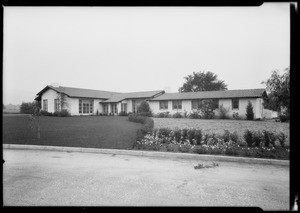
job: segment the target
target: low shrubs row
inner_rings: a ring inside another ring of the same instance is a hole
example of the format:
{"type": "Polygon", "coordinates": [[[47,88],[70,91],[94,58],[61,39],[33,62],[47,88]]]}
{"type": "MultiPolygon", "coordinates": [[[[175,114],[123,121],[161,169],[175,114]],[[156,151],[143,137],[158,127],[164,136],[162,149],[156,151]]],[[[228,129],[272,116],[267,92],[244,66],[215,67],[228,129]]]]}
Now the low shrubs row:
{"type": "Polygon", "coordinates": [[[42,116],[53,116],[62,117],[66,117],[71,116],[68,110],[62,109],[64,110],[58,111],[53,113],[42,110],[39,112],[39,115],[42,116]]]}
{"type": "Polygon", "coordinates": [[[141,149],[163,151],[182,152],[186,152],[202,154],[218,154],[238,156],[283,159],[289,159],[289,149],[285,147],[286,135],[283,133],[276,134],[272,132],[264,131],[260,133],[254,131],[246,130],[242,138],[235,132],[231,133],[226,129],[223,134],[205,133],[200,129],[177,129],[173,130],[166,128],[161,128],[159,129],[154,129],[150,132],[146,133],[143,138],[139,138],[134,147],[136,149],[141,149]],[[278,141],[280,145],[276,145],[275,141],[278,141]]]}

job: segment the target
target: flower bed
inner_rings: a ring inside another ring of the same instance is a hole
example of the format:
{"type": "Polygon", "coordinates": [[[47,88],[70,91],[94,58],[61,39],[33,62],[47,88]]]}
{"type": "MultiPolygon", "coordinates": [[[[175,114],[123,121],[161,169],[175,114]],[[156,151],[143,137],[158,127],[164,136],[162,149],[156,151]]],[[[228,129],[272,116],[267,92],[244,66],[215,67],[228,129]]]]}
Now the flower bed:
{"type": "Polygon", "coordinates": [[[203,133],[201,129],[179,129],[173,130],[166,128],[161,128],[159,129],[153,129],[151,133],[146,134],[143,138],[137,141],[134,146],[134,149],[150,150],[163,151],[208,154],[212,154],[236,156],[281,159],[289,159],[289,147],[285,146],[284,136],[283,138],[282,133],[276,134],[265,131],[263,135],[258,132],[248,130],[244,132],[244,137],[240,137],[236,132],[231,133],[226,129],[223,134],[203,133]],[[268,137],[265,135],[272,135],[275,139],[280,141],[280,143],[270,142],[268,137]],[[253,133],[254,137],[249,137],[249,132],[253,133]]]}

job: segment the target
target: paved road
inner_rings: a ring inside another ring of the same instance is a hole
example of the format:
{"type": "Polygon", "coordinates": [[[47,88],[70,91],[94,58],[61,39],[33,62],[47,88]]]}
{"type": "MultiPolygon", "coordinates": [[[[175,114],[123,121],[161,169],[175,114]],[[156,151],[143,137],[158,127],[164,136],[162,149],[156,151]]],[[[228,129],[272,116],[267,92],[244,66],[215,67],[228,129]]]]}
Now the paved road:
{"type": "Polygon", "coordinates": [[[102,206],[129,206],[253,206],[258,206],[265,210],[289,210],[289,167],[278,166],[223,162],[215,162],[220,165],[213,168],[197,169],[193,168],[199,163],[210,166],[213,162],[207,161],[142,157],[125,155],[100,154],[30,150],[14,150],[4,149],[3,154],[5,161],[3,169],[3,198],[5,206],[102,206]]]}

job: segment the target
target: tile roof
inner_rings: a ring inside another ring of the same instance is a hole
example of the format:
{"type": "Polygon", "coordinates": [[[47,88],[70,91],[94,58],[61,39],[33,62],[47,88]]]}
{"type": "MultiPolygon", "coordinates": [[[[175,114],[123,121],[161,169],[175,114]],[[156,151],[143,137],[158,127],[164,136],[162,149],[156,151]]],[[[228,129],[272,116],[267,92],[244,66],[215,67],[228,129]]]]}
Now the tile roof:
{"type": "Polygon", "coordinates": [[[220,98],[239,98],[262,97],[262,96],[265,91],[265,89],[244,89],[242,90],[235,90],[215,91],[211,91],[193,92],[173,93],[166,93],[162,95],[152,99],[149,101],[168,100],[182,100],[199,99],[220,98]]]}
{"type": "Polygon", "coordinates": [[[109,99],[102,102],[103,103],[109,103],[123,101],[121,100],[132,98],[150,98],[161,93],[163,94],[165,92],[162,90],[156,90],[158,91],[154,91],[136,92],[127,93],[117,94],[113,95],[112,98],[109,99]]]}
{"type": "Polygon", "coordinates": [[[40,100],[42,95],[46,90],[51,89],[52,89],[58,92],[63,93],[69,96],[69,97],[88,98],[109,99],[104,101],[105,102],[118,102],[127,98],[149,98],[164,92],[163,90],[153,91],[142,92],[122,93],[106,91],[97,90],[85,89],[78,88],[66,87],[58,86],[60,87],[55,87],[48,85],[42,90],[38,93],[37,94],[37,98],[36,96],[35,100],[40,100]]]}

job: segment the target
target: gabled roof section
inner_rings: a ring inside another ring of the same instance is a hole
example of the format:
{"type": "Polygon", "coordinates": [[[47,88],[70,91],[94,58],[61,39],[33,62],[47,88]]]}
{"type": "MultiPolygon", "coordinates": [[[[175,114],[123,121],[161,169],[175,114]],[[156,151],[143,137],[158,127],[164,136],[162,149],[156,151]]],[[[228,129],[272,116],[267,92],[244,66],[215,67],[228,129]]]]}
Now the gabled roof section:
{"type": "Polygon", "coordinates": [[[209,91],[193,92],[173,93],[166,93],[162,95],[152,99],[149,101],[169,100],[183,100],[200,99],[204,99],[217,98],[221,99],[228,98],[257,98],[262,97],[262,96],[265,91],[265,89],[245,89],[241,90],[235,90],[215,91],[209,91]]]}
{"type": "Polygon", "coordinates": [[[48,85],[42,90],[38,93],[37,94],[37,98],[36,96],[35,100],[41,100],[41,97],[43,93],[49,89],[52,89],[57,92],[65,94],[70,97],[87,98],[91,98],[108,99],[117,94],[121,94],[121,93],[106,91],[97,90],[87,89],[78,88],[66,87],[58,86],[60,87],[55,87],[48,85]]]}
{"type": "Polygon", "coordinates": [[[119,102],[126,99],[146,98],[151,98],[156,97],[156,96],[164,93],[164,91],[162,90],[158,90],[156,91],[135,92],[128,93],[114,94],[111,98],[102,102],[103,103],[114,103],[119,102]]]}

